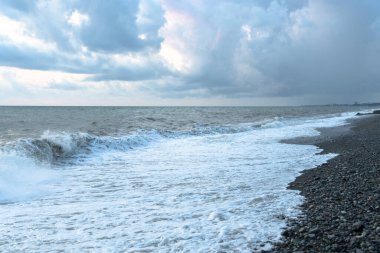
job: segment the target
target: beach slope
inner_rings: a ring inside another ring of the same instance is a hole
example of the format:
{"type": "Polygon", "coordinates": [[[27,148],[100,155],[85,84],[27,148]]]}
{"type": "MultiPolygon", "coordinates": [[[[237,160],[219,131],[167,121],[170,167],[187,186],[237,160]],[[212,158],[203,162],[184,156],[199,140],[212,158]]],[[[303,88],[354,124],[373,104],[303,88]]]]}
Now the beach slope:
{"type": "Polygon", "coordinates": [[[288,221],[289,227],[283,234],[283,241],[274,247],[273,252],[376,252],[380,252],[380,114],[371,116],[362,116],[352,121],[349,126],[327,129],[321,129],[320,137],[294,139],[285,142],[297,144],[311,144],[322,148],[324,152],[340,154],[328,162],[314,169],[304,171],[288,188],[295,190],[299,190],[306,199],[301,207],[304,215],[298,219],[288,221]]]}

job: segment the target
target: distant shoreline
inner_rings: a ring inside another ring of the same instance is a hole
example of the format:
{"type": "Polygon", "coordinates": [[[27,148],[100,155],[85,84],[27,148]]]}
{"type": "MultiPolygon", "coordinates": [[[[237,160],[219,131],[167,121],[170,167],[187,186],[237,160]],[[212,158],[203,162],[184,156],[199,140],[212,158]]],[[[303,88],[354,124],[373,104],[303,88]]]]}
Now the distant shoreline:
{"type": "Polygon", "coordinates": [[[315,145],[323,149],[323,153],[335,153],[340,155],[311,170],[307,170],[289,185],[290,189],[300,191],[305,200],[301,207],[304,215],[298,219],[288,221],[288,228],[283,233],[282,241],[274,246],[273,252],[373,252],[380,252],[380,126],[380,115],[375,115],[358,117],[351,121],[349,125],[332,128],[320,129],[321,135],[317,137],[305,138],[299,138],[283,141],[287,143],[315,145]]]}

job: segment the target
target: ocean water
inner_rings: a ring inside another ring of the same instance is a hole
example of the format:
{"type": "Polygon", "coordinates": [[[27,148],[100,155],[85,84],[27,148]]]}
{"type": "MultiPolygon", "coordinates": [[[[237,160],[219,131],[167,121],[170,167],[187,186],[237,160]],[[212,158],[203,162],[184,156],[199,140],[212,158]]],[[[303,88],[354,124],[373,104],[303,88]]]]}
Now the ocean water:
{"type": "Polygon", "coordinates": [[[281,140],[294,137],[319,135],[317,128],[343,125],[359,111],[371,109],[357,106],[323,106],[313,107],[0,107],[0,252],[252,252],[270,248],[272,243],[280,239],[280,235],[286,224],[284,218],[300,215],[298,207],[303,200],[297,191],[286,190],[287,185],[303,170],[312,168],[332,158],[335,154],[319,154],[320,150],[316,146],[284,144],[281,140]]]}

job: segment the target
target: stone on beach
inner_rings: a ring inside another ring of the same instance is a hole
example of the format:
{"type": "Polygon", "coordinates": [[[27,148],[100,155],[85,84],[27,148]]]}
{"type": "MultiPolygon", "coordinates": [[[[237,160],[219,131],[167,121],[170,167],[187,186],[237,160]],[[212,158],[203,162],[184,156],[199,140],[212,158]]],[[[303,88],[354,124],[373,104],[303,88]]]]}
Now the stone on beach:
{"type": "MultiPolygon", "coordinates": [[[[338,131],[336,129],[331,131],[322,131],[321,137],[310,139],[309,143],[303,139],[301,144],[312,144],[322,148],[324,153],[334,153],[341,154],[315,169],[307,170],[293,182],[289,188],[299,190],[306,200],[301,207],[305,217],[288,221],[289,227],[283,234],[283,241],[275,245],[272,252],[295,252],[299,251],[310,252],[380,252],[380,119],[379,115],[374,115],[353,122],[352,131],[345,131],[345,135],[330,134],[338,131]]],[[[372,114],[379,114],[379,109],[372,114]]]]}

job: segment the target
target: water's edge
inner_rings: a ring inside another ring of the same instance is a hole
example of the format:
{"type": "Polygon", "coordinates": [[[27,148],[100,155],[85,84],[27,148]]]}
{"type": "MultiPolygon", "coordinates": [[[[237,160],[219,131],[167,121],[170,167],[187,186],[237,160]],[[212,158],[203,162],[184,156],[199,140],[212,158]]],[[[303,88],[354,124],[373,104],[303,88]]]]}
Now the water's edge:
{"type": "Polygon", "coordinates": [[[378,150],[378,126],[380,119],[379,115],[360,116],[351,120],[349,127],[337,127],[330,129],[322,129],[321,134],[318,138],[309,138],[285,140],[287,142],[304,145],[314,145],[322,149],[324,153],[332,152],[340,154],[326,163],[309,170],[306,170],[292,182],[288,185],[288,189],[299,191],[305,199],[301,207],[303,213],[300,217],[287,220],[287,225],[280,242],[275,244],[271,252],[313,251],[318,252],[349,252],[353,251],[368,252],[378,252],[380,245],[375,243],[379,241],[379,235],[376,231],[378,218],[378,209],[373,207],[380,201],[378,188],[380,171],[378,166],[373,166],[378,160],[378,156],[373,156],[378,150]]]}

